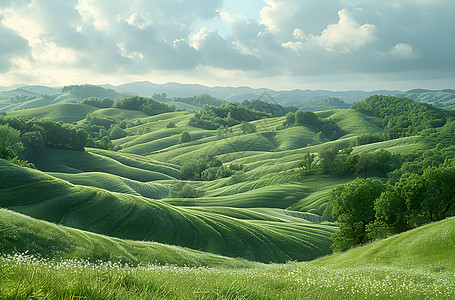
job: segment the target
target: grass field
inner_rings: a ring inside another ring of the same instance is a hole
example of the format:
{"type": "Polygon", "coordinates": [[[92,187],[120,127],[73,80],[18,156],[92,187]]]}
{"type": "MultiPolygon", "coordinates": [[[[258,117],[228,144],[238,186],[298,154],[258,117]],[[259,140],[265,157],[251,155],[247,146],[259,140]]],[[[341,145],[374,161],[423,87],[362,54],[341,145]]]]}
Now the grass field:
{"type": "Polygon", "coordinates": [[[177,245],[233,257],[241,257],[262,262],[284,262],[290,260],[307,260],[330,253],[330,235],[336,228],[329,224],[315,223],[299,217],[294,217],[290,220],[270,220],[240,219],[216,213],[181,208],[159,201],[132,195],[113,193],[95,188],[76,186],[37,171],[21,168],[4,161],[0,166],[2,174],[7,175],[0,180],[0,206],[39,219],[114,237],[138,240],[155,241],[163,243],[177,245]]]}
{"type": "MultiPolygon", "coordinates": [[[[317,155],[320,150],[333,146],[346,147],[355,136],[381,131],[381,120],[349,109],[317,112],[319,117],[333,120],[343,131],[342,138],[322,144],[312,145],[317,132],[303,125],[280,129],[285,117],[253,121],[257,128],[257,133],[243,134],[239,125],[232,127],[232,133],[227,137],[216,136],[216,130],[206,130],[189,126],[187,121],[195,114],[182,111],[149,116],[141,112],[111,108],[102,109],[80,104],[56,104],[49,106],[8,112],[8,115],[44,117],[66,122],[74,122],[84,119],[87,113],[103,114],[119,120],[127,118],[139,125],[124,129],[129,135],[112,142],[122,148],[118,152],[88,148],[84,151],[47,149],[34,153],[32,160],[40,170],[25,169],[0,159],[0,253],[0,299],[58,298],[87,299],[317,299],[455,298],[455,219],[449,219],[341,253],[331,254],[331,234],[339,228],[332,222],[329,195],[334,186],[352,181],[356,175],[338,176],[323,174],[321,168],[315,168],[309,176],[302,173],[296,165],[307,151],[317,155]],[[234,176],[207,181],[181,181],[180,167],[186,162],[207,154],[216,155],[227,167],[232,163],[243,165],[243,170],[234,176]],[[171,198],[170,189],[183,182],[202,193],[196,198],[171,198]],[[189,143],[178,144],[182,131],[188,131],[192,139],[189,143]],[[167,128],[168,122],[176,123],[176,128],[167,128]]],[[[407,153],[426,147],[420,137],[408,137],[354,147],[353,154],[384,149],[396,153],[407,153]]],[[[63,95],[54,102],[72,101],[70,95],[63,95]]]]}
{"type": "Polygon", "coordinates": [[[80,104],[67,103],[65,104],[57,104],[53,105],[14,111],[9,111],[7,115],[16,117],[23,116],[27,116],[41,118],[51,119],[56,121],[60,121],[68,123],[72,123],[84,119],[87,114],[93,112],[97,110],[97,108],[88,105],[80,104]]]}
{"type": "Polygon", "coordinates": [[[82,261],[55,261],[39,260],[22,256],[0,257],[0,266],[4,275],[0,280],[0,292],[7,298],[29,298],[34,297],[77,298],[168,299],[453,299],[455,295],[454,250],[453,246],[455,218],[439,222],[378,242],[351,250],[343,254],[331,255],[311,262],[263,265],[248,265],[242,268],[238,265],[222,268],[205,267],[201,268],[187,267],[146,265],[135,267],[110,263],[93,264],[82,261]],[[445,254],[445,265],[441,266],[439,258],[431,248],[435,242],[438,246],[438,250],[445,254]],[[426,241],[423,245],[417,242],[422,239],[426,241]],[[409,257],[409,251],[415,255],[409,257]],[[375,261],[369,258],[378,257],[375,261]]]}

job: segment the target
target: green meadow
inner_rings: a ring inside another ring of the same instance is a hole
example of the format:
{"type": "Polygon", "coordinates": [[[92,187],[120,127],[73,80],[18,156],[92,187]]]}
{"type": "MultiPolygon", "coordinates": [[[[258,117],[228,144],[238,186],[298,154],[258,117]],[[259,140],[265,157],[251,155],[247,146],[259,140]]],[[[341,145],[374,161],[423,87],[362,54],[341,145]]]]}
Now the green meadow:
{"type": "Polygon", "coordinates": [[[188,125],[196,112],[179,110],[152,115],[143,111],[100,107],[70,102],[77,97],[69,93],[28,102],[28,106],[5,112],[7,117],[46,118],[80,128],[96,129],[94,124],[86,125],[90,118],[112,122],[103,129],[89,132],[95,143],[81,151],[67,149],[64,145],[35,147],[27,158],[37,169],[27,168],[0,158],[0,299],[317,299],[450,299],[455,297],[455,218],[446,218],[426,224],[413,215],[416,226],[384,238],[374,238],[342,252],[332,252],[333,235],[343,228],[333,213],[332,191],[338,186],[349,184],[357,178],[368,177],[385,183],[409,170],[440,166],[430,163],[438,161],[447,168],[455,166],[450,157],[450,145],[430,146],[429,135],[438,136],[447,126],[428,132],[415,125],[398,132],[389,130],[382,117],[357,109],[326,110],[316,113],[317,125],[304,123],[286,124],[288,116],[260,118],[247,123],[254,125],[254,132],[246,132],[241,122],[216,130],[188,125]],[[117,126],[123,135],[119,137],[106,132],[117,126]],[[434,158],[433,148],[438,148],[444,157],[434,158]],[[100,142],[102,137],[110,137],[103,150],[100,142]],[[384,149],[388,154],[388,161],[380,161],[384,149]],[[305,156],[311,158],[309,165],[302,165],[305,156]],[[191,140],[181,141],[184,133],[189,134],[191,140]],[[330,151],[336,153],[328,165],[330,151]],[[184,168],[193,168],[189,176],[184,168]]]}

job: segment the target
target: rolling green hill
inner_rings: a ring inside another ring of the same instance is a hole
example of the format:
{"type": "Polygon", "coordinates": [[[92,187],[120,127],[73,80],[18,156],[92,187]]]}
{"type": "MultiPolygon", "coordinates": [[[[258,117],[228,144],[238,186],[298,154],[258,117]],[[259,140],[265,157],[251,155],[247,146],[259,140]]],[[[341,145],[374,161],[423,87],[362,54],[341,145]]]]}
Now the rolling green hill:
{"type": "Polygon", "coordinates": [[[141,264],[148,264],[165,265],[169,264],[181,266],[206,266],[241,267],[255,265],[245,260],[229,258],[185,248],[151,242],[142,242],[119,239],[67,227],[36,219],[5,209],[0,209],[0,252],[5,253],[26,253],[49,259],[67,259],[78,258],[91,261],[101,261],[136,265],[141,264]]]}
{"type": "MultiPolygon", "coordinates": [[[[214,256],[208,257],[205,253],[202,257],[196,252],[185,252],[186,250],[157,245],[152,249],[166,256],[169,261],[188,259],[193,265],[225,266],[221,268],[201,268],[163,267],[153,266],[133,268],[126,266],[121,267],[115,264],[91,264],[74,261],[54,262],[32,259],[23,256],[9,257],[0,257],[0,265],[7,275],[0,282],[0,287],[4,295],[10,298],[15,297],[26,298],[31,295],[50,296],[65,298],[70,296],[100,298],[118,297],[132,299],[156,298],[177,299],[225,298],[230,299],[374,299],[449,299],[455,298],[454,265],[454,217],[368,245],[350,250],[344,253],[327,256],[311,262],[263,265],[240,262],[214,256]]],[[[35,225],[29,218],[0,209],[0,214],[7,219],[0,219],[0,224],[16,225],[21,224],[17,232],[23,235],[35,225]],[[26,220],[26,224],[20,223],[26,220]]],[[[80,232],[49,224],[45,229],[41,226],[37,228],[57,236],[67,233],[71,238],[66,240],[69,245],[73,237],[80,238],[80,232]],[[55,227],[60,231],[55,234],[55,227]]],[[[116,239],[102,240],[101,246],[111,249],[118,245],[125,247],[119,257],[123,259],[135,242],[129,244],[116,244],[116,239]]],[[[87,234],[83,239],[95,238],[93,245],[98,245],[97,235],[87,234]]],[[[144,248],[139,247],[134,251],[137,253],[144,248]]],[[[49,240],[43,238],[40,242],[49,240]]]]}
{"type": "Polygon", "coordinates": [[[47,119],[51,119],[57,121],[61,121],[67,123],[71,123],[79,121],[85,118],[87,114],[93,112],[98,109],[88,105],[70,103],[66,103],[62,104],[57,104],[40,107],[36,108],[24,109],[13,111],[8,111],[7,116],[22,117],[28,116],[47,119]]]}
{"type": "Polygon", "coordinates": [[[10,111],[30,109],[37,108],[41,108],[46,109],[46,106],[49,106],[53,104],[60,104],[71,103],[75,104],[80,102],[81,100],[80,98],[69,92],[62,93],[51,95],[39,95],[30,100],[25,101],[21,102],[16,102],[8,101],[3,103],[4,107],[1,108],[1,111],[10,111]]]}
{"type": "MultiPolygon", "coordinates": [[[[360,159],[371,158],[384,149],[394,154],[405,154],[407,169],[415,168],[422,149],[430,148],[423,135],[406,127],[407,121],[419,119],[406,115],[393,119],[352,109],[336,109],[317,112],[320,122],[343,133],[318,139],[319,128],[294,124],[283,126],[286,116],[251,121],[257,132],[244,134],[239,124],[226,130],[208,130],[189,126],[188,122],[195,114],[187,111],[169,112],[151,116],[139,111],[114,108],[101,109],[88,105],[66,103],[47,105],[45,101],[72,101],[69,90],[66,95],[30,100],[48,106],[7,112],[9,116],[32,116],[82,124],[87,114],[103,115],[123,124],[123,137],[112,141],[119,151],[88,148],[83,151],[44,148],[33,150],[30,159],[40,170],[26,169],[0,158],[0,252],[7,254],[21,252],[41,256],[44,260],[22,256],[0,256],[0,268],[7,276],[0,276],[0,295],[11,298],[57,297],[64,298],[118,298],[261,299],[278,298],[291,299],[314,298],[435,298],[454,297],[454,218],[448,219],[340,253],[330,255],[331,235],[344,225],[333,222],[330,193],[337,185],[348,183],[361,174],[356,165],[360,159]],[[324,151],[333,146],[343,149],[350,144],[354,147],[336,153],[337,158],[356,158],[348,173],[323,170],[324,151]],[[205,158],[215,170],[216,179],[204,177],[185,177],[185,163],[198,162],[193,169],[200,168],[205,158]],[[314,168],[308,176],[298,165],[308,153],[314,155],[314,168]],[[63,258],[102,261],[94,264],[78,261],[59,261],[63,258]],[[182,132],[190,133],[191,141],[179,143],[182,132]],[[132,268],[115,264],[116,261],[140,266],[132,268]],[[383,135],[395,122],[403,125],[383,135]],[[365,144],[359,142],[358,136],[371,137],[365,144]],[[217,176],[220,171],[233,170],[229,175],[217,176]]],[[[443,158],[435,156],[443,144],[424,154],[425,163],[431,164],[433,159],[450,164],[449,150],[443,158]]],[[[385,182],[386,172],[372,173],[385,182]]],[[[448,121],[444,133],[453,134],[448,121]]],[[[87,87],[77,87],[79,93],[86,93],[87,87]]]]}
{"type": "Polygon", "coordinates": [[[438,272],[447,271],[455,272],[455,218],[451,218],[432,223],[382,240],[376,241],[370,244],[360,247],[352,249],[344,253],[333,254],[314,261],[314,265],[337,267],[346,267],[354,265],[384,265],[400,267],[408,269],[419,268],[438,272]]]}
{"type": "Polygon", "coordinates": [[[329,253],[330,235],[336,228],[328,224],[314,223],[296,216],[290,220],[271,221],[267,220],[251,220],[239,219],[214,213],[184,209],[169,205],[163,202],[132,195],[112,193],[99,189],[72,185],[38,171],[18,167],[2,160],[0,170],[5,176],[0,179],[0,206],[39,219],[118,238],[153,241],[181,246],[233,257],[240,257],[263,262],[282,262],[290,260],[308,260],[329,253]]]}

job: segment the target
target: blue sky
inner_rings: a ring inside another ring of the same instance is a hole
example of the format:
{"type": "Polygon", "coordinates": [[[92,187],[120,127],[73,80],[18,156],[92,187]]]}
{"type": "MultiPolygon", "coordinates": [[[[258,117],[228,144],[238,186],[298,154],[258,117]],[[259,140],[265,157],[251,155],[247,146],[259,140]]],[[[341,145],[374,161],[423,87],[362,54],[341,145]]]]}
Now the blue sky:
{"type": "Polygon", "coordinates": [[[455,36],[452,32],[455,27],[455,0],[308,0],[119,0],[1,0],[0,5],[0,86],[21,83],[29,84],[60,85],[81,83],[114,84],[143,80],[159,83],[171,82],[196,83],[208,85],[265,87],[276,89],[316,89],[339,90],[358,89],[362,90],[428,88],[432,89],[455,88],[455,36]]]}

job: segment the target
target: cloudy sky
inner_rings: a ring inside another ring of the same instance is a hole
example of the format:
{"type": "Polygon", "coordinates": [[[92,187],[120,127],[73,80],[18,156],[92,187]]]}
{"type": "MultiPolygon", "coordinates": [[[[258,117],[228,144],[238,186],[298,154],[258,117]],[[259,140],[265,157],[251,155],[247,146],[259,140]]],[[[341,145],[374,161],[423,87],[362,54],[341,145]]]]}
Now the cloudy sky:
{"type": "Polygon", "coordinates": [[[29,84],[60,85],[81,83],[118,84],[142,80],[158,83],[172,82],[197,83],[208,85],[266,87],[276,89],[320,89],[337,90],[358,89],[362,90],[428,88],[455,88],[455,0],[196,0],[0,0],[0,86],[21,83],[29,84]]]}

